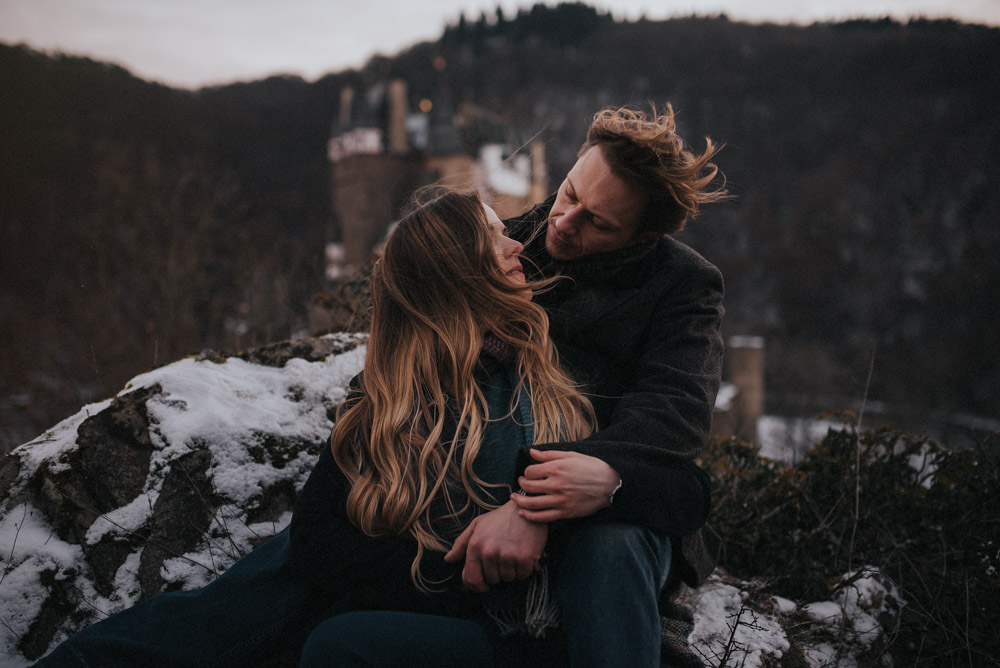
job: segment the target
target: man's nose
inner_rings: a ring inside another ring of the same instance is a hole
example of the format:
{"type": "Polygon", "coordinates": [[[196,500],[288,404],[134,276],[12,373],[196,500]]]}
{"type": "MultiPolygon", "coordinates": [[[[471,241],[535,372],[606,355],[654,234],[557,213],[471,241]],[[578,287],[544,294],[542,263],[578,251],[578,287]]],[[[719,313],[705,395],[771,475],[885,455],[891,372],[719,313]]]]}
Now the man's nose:
{"type": "Polygon", "coordinates": [[[580,215],[582,211],[582,207],[578,205],[568,210],[556,220],[555,225],[556,229],[561,233],[569,235],[573,234],[578,230],[580,215]]]}

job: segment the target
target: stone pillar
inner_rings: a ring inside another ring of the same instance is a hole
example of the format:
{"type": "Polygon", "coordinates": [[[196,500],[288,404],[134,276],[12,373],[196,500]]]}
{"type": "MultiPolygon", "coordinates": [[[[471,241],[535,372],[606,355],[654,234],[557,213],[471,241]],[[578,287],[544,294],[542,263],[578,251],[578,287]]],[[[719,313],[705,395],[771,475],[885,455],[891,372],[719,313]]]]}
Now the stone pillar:
{"type": "Polygon", "coordinates": [[[388,128],[388,150],[390,154],[404,155],[409,152],[409,141],[406,126],[406,118],[408,114],[407,85],[405,81],[400,79],[394,79],[389,83],[388,96],[389,113],[388,128]]]}
{"type": "Polygon", "coordinates": [[[727,351],[729,371],[729,382],[737,387],[738,393],[734,402],[733,410],[734,414],[732,423],[733,433],[748,442],[755,442],[757,438],[757,423],[763,412],[764,406],[764,369],[765,362],[763,337],[753,336],[732,336],[727,343],[727,351]]]}

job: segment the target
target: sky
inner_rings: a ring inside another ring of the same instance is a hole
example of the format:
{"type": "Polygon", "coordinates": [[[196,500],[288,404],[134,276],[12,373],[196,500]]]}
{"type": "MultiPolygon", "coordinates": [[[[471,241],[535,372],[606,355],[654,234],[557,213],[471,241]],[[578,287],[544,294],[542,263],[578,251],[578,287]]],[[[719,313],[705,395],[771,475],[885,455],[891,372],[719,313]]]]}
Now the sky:
{"type": "MultiPolygon", "coordinates": [[[[294,74],[312,81],[327,73],[360,67],[374,54],[393,55],[416,43],[439,38],[446,24],[454,23],[462,13],[473,21],[484,11],[491,16],[499,5],[509,18],[538,0],[281,0],[9,0],[0,0],[0,42],[10,45],[24,43],[37,50],[85,56],[123,66],[139,77],[177,87],[190,88],[258,79],[277,74],[294,74]]],[[[807,24],[817,21],[889,16],[904,21],[912,17],[951,18],[966,22],[1000,26],[1000,0],[706,0],[590,0],[586,3],[612,14],[616,19],[663,19],[678,16],[726,14],[731,20],[807,24]]],[[[558,0],[545,0],[545,4],[556,5],[558,0]]]]}

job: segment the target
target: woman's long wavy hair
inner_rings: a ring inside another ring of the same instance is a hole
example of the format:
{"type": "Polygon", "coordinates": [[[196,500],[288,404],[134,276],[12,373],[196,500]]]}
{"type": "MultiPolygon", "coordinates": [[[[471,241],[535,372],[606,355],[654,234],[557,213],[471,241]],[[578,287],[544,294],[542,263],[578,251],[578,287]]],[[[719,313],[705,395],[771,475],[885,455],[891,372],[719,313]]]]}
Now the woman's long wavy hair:
{"type": "Polygon", "coordinates": [[[371,276],[372,322],[359,399],[344,404],[331,436],[334,458],[351,482],[346,511],[351,521],[370,536],[411,536],[419,546],[410,572],[417,587],[428,589],[418,566],[426,550],[448,551],[449,543],[435,532],[431,501],[443,494],[451,517],[467,512],[473,504],[481,508],[496,507],[482,494],[484,483],[472,471],[487,422],[512,415],[490,415],[483,394],[474,378],[484,336],[489,332],[510,345],[519,382],[531,398],[536,443],[585,438],[593,429],[593,412],[589,402],[558,364],[555,350],[548,337],[548,319],[543,309],[523,297],[524,286],[502,273],[481,200],[477,195],[450,192],[431,200],[402,219],[389,237],[371,276]],[[444,428],[449,396],[457,403],[459,428],[453,432],[444,428]],[[463,485],[462,508],[449,497],[449,482],[463,485]]]}

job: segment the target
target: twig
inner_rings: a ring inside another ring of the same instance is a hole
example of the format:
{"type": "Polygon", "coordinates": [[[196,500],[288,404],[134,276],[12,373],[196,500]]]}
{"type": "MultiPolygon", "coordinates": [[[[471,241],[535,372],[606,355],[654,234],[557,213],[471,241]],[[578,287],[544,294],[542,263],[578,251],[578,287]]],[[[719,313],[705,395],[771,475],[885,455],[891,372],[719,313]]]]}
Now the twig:
{"type": "Polygon", "coordinates": [[[16,529],[14,539],[12,543],[10,555],[5,565],[3,574],[0,577],[0,584],[2,584],[8,574],[13,568],[13,560],[14,552],[21,528],[23,525],[26,518],[27,510],[27,504],[24,504],[24,510],[20,524],[15,524],[16,529]]]}
{"type": "Polygon", "coordinates": [[[861,432],[862,422],[873,373],[876,348],[876,344],[873,340],[866,382],[859,411],[854,434],[856,448],[855,475],[855,493],[854,514],[848,553],[848,571],[853,570],[853,556],[856,532],[860,516],[860,488],[861,466],[861,432]]]}
{"type": "Polygon", "coordinates": [[[865,387],[860,407],[856,425],[856,429],[860,430],[865,409],[871,381],[873,373],[874,363],[877,342],[873,341],[872,346],[869,363],[869,367],[867,375],[865,387]]]}
{"type": "MultiPolygon", "coordinates": [[[[205,509],[212,513],[212,521],[216,522],[224,533],[224,541],[228,541],[230,549],[226,549],[220,544],[215,544],[209,536],[207,529],[201,532],[209,545],[217,547],[222,553],[227,554],[237,560],[245,555],[240,547],[236,543],[233,537],[233,532],[228,526],[228,521],[224,512],[229,506],[222,503],[218,509],[213,510],[192,478],[189,471],[182,467],[190,485],[205,509]]],[[[243,525],[249,529],[249,525],[245,521],[241,521],[243,525]]],[[[215,564],[214,554],[210,551],[210,554],[215,564]]],[[[250,531],[256,536],[256,532],[250,531]]]]}
{"type": "Polygon", "coordinates": [[[969,665],[973,665],[971,648],[971,644],[969,641],[969,630],[970,610],[969,581],[968,574],[966,571],[965,576],[965,604],[966,609],[965,632],[965,648],[968,655],[969,665]]]}
{"type": "MultiPolygon", "coordinates": [[[[106,618],[112,615],[111,613],[98,607],[85,596],[80,595],[80,600],[93,610],[106,618]]],[[[72,601],[70,598],[62,588],[58,581],[53,583],[53,587],[61,596],[64,600],[69,601],[72,605],[72,601]]]]}
{"type": "Polygon", "coordinates": [[[22,634],[17,633],[8,621],[7,621],[5,617],[0,616],[0,625],[8,629],[11,633],[13,635],[20,640],[22,638],[22,634]]]}
{"type": "Polygon", "coordinates": [[[730,629],[730,635],[727,641],[721,662],[718,666],[718,668],[724,668],[732,654],[734,646],[738,644],[735,640],[736,631],[740,624],[740,620],[743,613],[747,608],[745,604],[741,604],[741,607],[735,615],[735,620],[730,629]]]}

